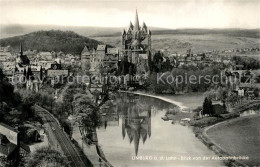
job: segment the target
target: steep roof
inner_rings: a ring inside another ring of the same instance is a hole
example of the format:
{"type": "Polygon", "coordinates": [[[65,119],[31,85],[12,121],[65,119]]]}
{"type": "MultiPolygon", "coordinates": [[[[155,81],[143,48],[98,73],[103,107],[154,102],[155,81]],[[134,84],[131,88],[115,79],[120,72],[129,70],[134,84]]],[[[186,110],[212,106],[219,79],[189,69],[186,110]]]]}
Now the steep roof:
{"type": "Polygon", "coordinates": [[[85,46],[82,51],[81,54],[82,55],[90,55],[90,52],[88,46],[85,46]]]}
{"type": "Polygon", "coordinates": [[[145,23],[146,22],[143,22],[142,29],[143,31],[147,32],[147,27],[145,23]]]}
{"type": "Polygon", "coordinates": [[[133,30],[134,27],[131,21],[130,22],[129,26],[128,31],[131,30],[133,30]]]}

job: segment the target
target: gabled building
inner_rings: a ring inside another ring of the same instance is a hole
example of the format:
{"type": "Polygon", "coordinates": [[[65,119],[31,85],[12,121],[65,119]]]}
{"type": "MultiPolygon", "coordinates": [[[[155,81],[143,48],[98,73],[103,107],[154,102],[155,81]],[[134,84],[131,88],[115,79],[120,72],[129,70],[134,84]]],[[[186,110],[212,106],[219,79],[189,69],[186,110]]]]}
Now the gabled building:
{"type": "Polygon", "coordinates": [[[82,51],[81,54],[81,68],[84,73],[87,69],[88,71],[90,67],[89,66],[90,61],[91,53],[88,46],[85,46],[82,51]]]}
{"type": "Polygon", "coordinates": [[[17,130],[10,126],[6,124],[2,123],[0,123],[0,156],[4,156],[7,157],[8,160],[12,160],[14,161],[18,158],[19,154],[19,134],[17,130]]]}

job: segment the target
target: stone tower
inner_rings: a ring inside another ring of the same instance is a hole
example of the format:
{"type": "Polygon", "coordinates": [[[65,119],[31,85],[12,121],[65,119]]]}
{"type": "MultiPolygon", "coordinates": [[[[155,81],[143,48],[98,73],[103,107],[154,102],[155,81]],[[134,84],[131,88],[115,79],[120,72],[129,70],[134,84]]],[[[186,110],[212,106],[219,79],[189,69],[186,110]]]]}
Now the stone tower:
{"type": "Polygon", "coordinates": [[[90,58],[91,54],[88,46],[85,46],[81,53],[81,68],[84,75],[89,69],[90,67],[90,58]]]}
{"type": "Polygon", "coordinates": [[[123,59],[131,63],[135,66],[137,73],[138,71],[144,73],[148,71],[144,70],[138,69],[140,65],[141,62],[146,62],[147,64],[143,63],[141,63],[148,67],[148,59],[149,59],[151,52],[151,32],[147,27],[145,23],[143,22],[142,26],[140,28],[137,10],[136,12],[134,26],[131,21],[129,26],[127,30],[124,29],[122,35],[122,53],[123,59]]]}

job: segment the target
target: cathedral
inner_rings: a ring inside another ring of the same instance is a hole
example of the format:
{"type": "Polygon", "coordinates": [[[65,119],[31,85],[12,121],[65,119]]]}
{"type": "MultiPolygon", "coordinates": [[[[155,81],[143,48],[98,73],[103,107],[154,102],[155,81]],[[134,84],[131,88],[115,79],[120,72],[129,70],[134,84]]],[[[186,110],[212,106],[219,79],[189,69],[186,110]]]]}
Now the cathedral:
{"type": "Polygon", "coordinates": [[[140,74],[144,74],[148,72],[149,72],[149,63],[151,55],[151,32],[147,27],[144,21],[141,27],[139,24],[138,14],[136,10],[136,13],[134,26],[130,20],[130,26],[126,29],[128,30],[123,30],[122,37],[122,54],[123,60],[128,62],[132,64],[132,66],[130,66],[131,70],[127,69],[128,72],[135,71],[131,73],[140,74]]]}

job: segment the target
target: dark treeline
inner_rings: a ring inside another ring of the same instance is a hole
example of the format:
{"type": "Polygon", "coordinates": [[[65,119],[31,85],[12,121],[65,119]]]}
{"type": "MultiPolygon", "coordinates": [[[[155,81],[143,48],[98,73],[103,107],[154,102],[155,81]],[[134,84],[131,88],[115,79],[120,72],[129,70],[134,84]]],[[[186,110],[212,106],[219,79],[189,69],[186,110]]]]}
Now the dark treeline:
{"type": "Polygon", "coordinates": [[[234,64],[243,65],[243,70],[248,70],[252,69],[250,70],[260,69],[260,64],[259,60],[257,60],[254,58],[250,57],[234,56],[233,59],[233,61],[236,63],[234,64]]]}
{"type": "Polygon", "coordinates": [[[97,44],[102,44],[102,42],[79,35],[71,31],[66,31],[52,30],[50,31],[39,31],[20,36],[10,37],[11,38],[0,39],[0,45],[2,46],[6,46],[10,45],[14,52],[18,52],[20,47],[20,43],[22,42],[25,50],[30,49],[40,51],[53,51],[57,52],[61,51],[65,53],[80,54],[84,46],[89,46],[91,48],[96,48],[97,44]]]}
{"type": "Polygon", "coordinates": [[[35,114],[33,109],[31,108],[34,104],[34,97],[21,95],[19,92],[14,91],[14,86],[9,83],[5,77],[2,71],[2,69],[0,69],[0,122],[4,122],[12,125],[19,124],[28,120],[40,120],[35,114]]]}

